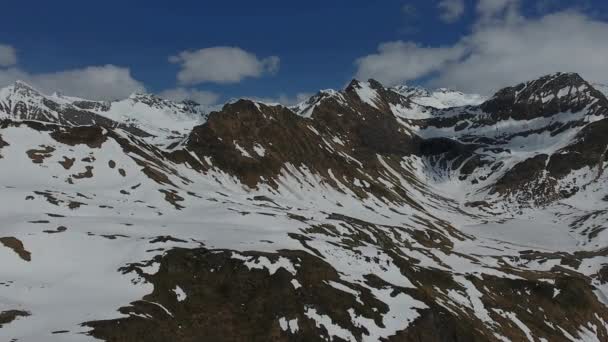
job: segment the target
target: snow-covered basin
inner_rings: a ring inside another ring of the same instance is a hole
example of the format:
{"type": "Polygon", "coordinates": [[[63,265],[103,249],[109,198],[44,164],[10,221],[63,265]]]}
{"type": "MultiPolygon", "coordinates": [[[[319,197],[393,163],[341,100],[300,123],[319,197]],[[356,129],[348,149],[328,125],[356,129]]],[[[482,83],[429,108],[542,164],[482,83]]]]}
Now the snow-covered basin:
{"type": "Polygon", "coordinates": [[[527,219],[517,218],[501,223],[496,222],[492,222],[481,224],[465,225],[460,228],[464,233],[483,239],[493,240],[499,243],[505,243],[537,250],[571,252],[579,249],[579,241],[570,233],[567,225],[554,222],[549,217],[536,217],[527,219]]]}

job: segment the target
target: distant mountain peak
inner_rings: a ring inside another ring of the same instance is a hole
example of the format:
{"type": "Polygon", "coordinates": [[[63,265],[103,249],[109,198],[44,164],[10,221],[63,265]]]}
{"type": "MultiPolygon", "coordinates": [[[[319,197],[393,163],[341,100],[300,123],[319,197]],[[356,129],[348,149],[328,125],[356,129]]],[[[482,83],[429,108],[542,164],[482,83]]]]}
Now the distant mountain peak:
{"type": "Polygon", "coordinates": [[[386,88],[380,82],[376,80],[371,78],[366,81],[361,80],[354,78],[353,78],[343,90],[347,92],[350,91],[354,89],[359,89],[363,87],[369,87],[373,89],[380,90],[386,88]]]}
{"type": "Polygon", "coordinates": [[[21,94],[25,96],[41,96],[43,92],[41,92],[29,84],[24,81],[18,80],[11,85],[6,88],[13,92],[17,94],[21,94]]]}
{"type": "MultiPolygon", "coordinates": [[[[501,89],[493,97],[509,96],[514,93],[517,101],[524,101],[545,96],[549,93],[560,92],[561,90],[574,88],[574,91],[585,90],[589,85],[578,73],[565,73],[560,72],[547,75],[514,86],[501,89]],[[584,90],[580,88],[584,86],[584,90]]],[[[559,96],[565,95],[565,93],[560,93],[559,96]]]]}
{"type": "Polygon", "coordinates": [[[201,104],[193,100],[189,99],[184,99],[186,100],[181,101],[181,103],[187,106],[192,107],[200,107],[201,105],[201,104]]]}
{"type": "Polygon", "coordinates": [[[482,103],[487,99],[483,96],[478,94],[469,94],[448,88],[440,88],[432,90],[419,86],[400,85],[392,88],[395,92],[407,97],[411,101],[419,105],[439,109],[443,109],[453,107],[459,107],[473,105],[478,105],[482,103]]]}
{"type": "Polygon", "coordinates": [[[16,80],[13,85],[16,88],[23,88],[35,90],[35,88],[26,82],[22,80],[16,80]]]}
{"type": "Polygon", "coordinates": [[[143,93],[135,92],[137,93],[133,93],[127,98],[130,100],[137,102],[141,102],[149,104],[157,104],[165,102],[170,102],[170,101],[160,97],[158,95],[150,93],[143,93]]]}
{"type": "Polygon", "coordinates": [[[606,97],[585,80],[578,73],[565,73],[560,72],[543,76],[533,80],[499,90],[493,97],[482,105],[482,109],[486,112],[501,116],[508,116],[516,118],[532,118],[542,116],[550,116],[562,112],[576,112],[599,101],[606,102],[606,97]]]}

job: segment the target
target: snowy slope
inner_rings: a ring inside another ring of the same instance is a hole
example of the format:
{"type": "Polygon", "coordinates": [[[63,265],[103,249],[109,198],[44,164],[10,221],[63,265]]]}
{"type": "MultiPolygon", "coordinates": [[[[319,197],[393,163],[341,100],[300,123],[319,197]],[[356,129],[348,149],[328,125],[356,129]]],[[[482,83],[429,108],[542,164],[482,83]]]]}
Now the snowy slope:
{"type": "Polygon", "coordinates": [[[477,94],[469,94],[445,88],[441,88],[433,90],[429,90],[419,87],[412,87],[403,85],[393,88],[395,91],[409,98],[413,102],[419,105],[441,109],[453,107],[459,107],[473,105],[478,105],[484,102],[486,99],[485,97],[477,94]]]}
{"type": "Polygon", "coordinates": [[[46,95],[23,82],[19,81],[13,85],[0,90],[0,114],[7,118],[32,120],[75,124],[73,125],[98,123],[100,117],[104,119],[109,119],[113,126],[120,125],[137,129],[147,133],[150,141],[156,145],[167,147],[179,141],[185,137],[193,126],[203,123],[209,110],[189,101],[179,103],[166,100],[151,94],[132,94],[128,99],[105,102],[94,101],[62,95],[57,93],[46,95]],[[81,116],[77,121],[68,119],[75,111],[81,116]]]}
{"type": "Polygon", "coordinates": [[[167,141],[160,141],[161,146],[169,146],[175,136],[181,137],[185,136],[193,126],[204,122],[205,114],[200,108],[191,107],[184,103],[176,103],[171,101],[165,100],[150,94],[132,94],[129,98],[122,100],[110,102],[107,107],[97,107],[92,111],[116,121],[128,124],[133,125],[158,137],[167,141]]]}
{"type": "MultiPolygon", "coordinates": [[[[441,110],[422,107],[412,99],[373,82],[352,82],[344,91],[323,91],[293,110],[242,100],[229,104],[194,127],[185,125],[191,117],[178,106],[145,95],[107,104],[54,95],[47,97],[63,106],[79,106],[117,122],[131,123],[164,137],[172,135],[163,128],[176,128],[181,143],[171,148],[117,126],[56,124],[56,118],[12,118],[0,122],[0,258],[0,339],[26,341],[148,340],[153,341],[227,340],[366,341],[450,340],[515,341],[600,341],[608,339],[606,224],[606,146],[607,100],[576,75],[558,74],[506,89],[479,106],[441,110]]],[[[25,94],[22,103],[41,103],[25,94]]]]}
{"type": "Polygon", "coordinates": [[[44,101],[45,97],[32,87],[21,81],[18,81],[11,86],[0,89],[0,117],[4,118],[15,117],[21,119],[38,120],[48,121],[55,120],[59,117],[55,112],[46,108],[44,101]]]}

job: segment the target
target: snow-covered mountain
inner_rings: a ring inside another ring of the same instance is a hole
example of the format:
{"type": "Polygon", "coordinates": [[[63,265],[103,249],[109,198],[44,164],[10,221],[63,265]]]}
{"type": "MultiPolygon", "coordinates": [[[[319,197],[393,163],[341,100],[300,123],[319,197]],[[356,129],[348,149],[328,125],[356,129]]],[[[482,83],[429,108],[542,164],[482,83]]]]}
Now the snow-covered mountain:
{"type": "Polygon", "coordinates": [[[401,85],[393,88],[393,90],[408,98],[412,102],[422,106],[433,107],[433,108],[442,109],[453,107],[460,107],[470,105],[472,106],[482,104],[486,99],[484,96],[476,94],[470,94],[445,88],[441,88],[433,90],[429,90],[421,87],[413,87],[405,85],[401,85]]]}
{"type": "Polygon", "coordinates": [[[560,73],[506,88],[481,103],[433,106],[415,101],[419,96],[388,88],[375,81],[352,81],[344,90],[325,90],[292,109],[245,100],[231,102],[187,128],[190,115],[186,108],[145,95],[107,103],[44,95],[20,84],[0,91],[0,188],[0,256],[3,261],[0,283],[0,337],[22,341],[74,341],[100,339],[111,341],[598,341],[608,340],[607,192],[608,98],[576,74],[560,73]],[[183,127],[173,139],[170,127],[183,127]]]}
{"type": "Polygon", "coordinates": [[[44,121],[70,125],[85,125],[96,124],[109,127],[120,127],[142,137],[147,137],[150,142],[160,146],[170,146],[186,136],[193,126],[204,122],[209,110],[191,101],[185,101],[179,103],[163,99],[153,94],[133,94],[126,99],[106,102],[89,100],[66,96],[56,93],[49,95],[45,95],[22,81],[18,81],[13,85],[0,90],[0,114],[12,119],[44,121]]]}

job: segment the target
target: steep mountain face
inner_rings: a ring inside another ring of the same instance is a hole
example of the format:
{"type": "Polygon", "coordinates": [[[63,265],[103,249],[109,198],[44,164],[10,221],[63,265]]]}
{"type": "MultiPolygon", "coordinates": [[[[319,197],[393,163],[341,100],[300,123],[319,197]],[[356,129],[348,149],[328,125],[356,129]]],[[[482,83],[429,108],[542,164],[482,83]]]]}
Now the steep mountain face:
{"type": "Polygon", "coordinates": [[[576,74],[556,74],[501,90],[483,103],[470,102],[463,106],[429,106],[416,99],[422,95],[384,87],[376,81],[352,81],[343,91],[323,91],[291,109],[240,99],[202,118],[182,105],[142,95],[110,103],[43,95],[33,91],[1,90],[4,119],[0,124],[0,216],[3,226],[0,236],[0,256],[5,260],[0,285],[0,337],[25,341],[105,340],[112,341],[567,341],[608,341],[608,275],[606,166],[608,99],[576,74]],[[78,124],[65,118],[68,108],[108,119],[78,124]]]}
{"type": "Polygon", "coordinates": [[[606,97],[576,74],[559,74],[546,76],[534,81],[523,83],[517,86],[503,89],[492,98],[484,103],[480,108],[485,112],[489,113],[492,117],[503,119],[511,118],[518,120],[533,119],[539,117],[549,117],[562,112],[579,112],[586,108],[594,115],[598,111],[606,111],[606,97]]]}

